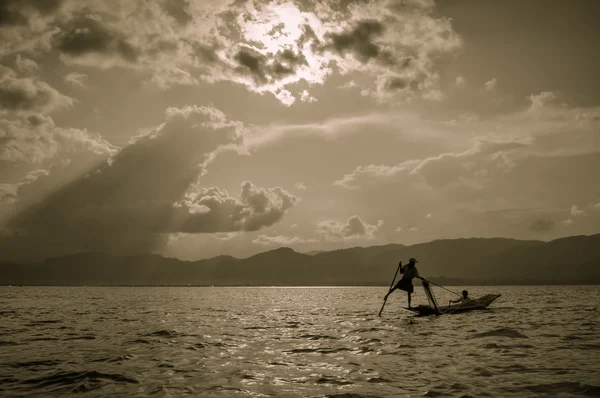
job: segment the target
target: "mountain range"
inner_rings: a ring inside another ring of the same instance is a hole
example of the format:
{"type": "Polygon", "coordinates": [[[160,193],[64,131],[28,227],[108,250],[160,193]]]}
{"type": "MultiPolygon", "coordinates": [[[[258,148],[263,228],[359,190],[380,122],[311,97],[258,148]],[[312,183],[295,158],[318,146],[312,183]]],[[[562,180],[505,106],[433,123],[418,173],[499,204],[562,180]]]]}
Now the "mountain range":
{"type": "Polygon", "coordinates": [[[339,250],[303,253],[284,247],[241,259],[225,255],[197,261],[186,261],[150,254],[121,256],[99,253],[82,253],[49,258],[40,263],[24,264],[0,262],[0,285],[155,285],[276,286],[389,285],[400,261],[407,262],[410,257],[417,257],[420,275],[440,284],[453,285],[531,284],[600,284],[600,234],[567,237],[548,242],[495,238],[475,238],[440,240],[407,246],[399,244],[350,248],[339,250]]]}

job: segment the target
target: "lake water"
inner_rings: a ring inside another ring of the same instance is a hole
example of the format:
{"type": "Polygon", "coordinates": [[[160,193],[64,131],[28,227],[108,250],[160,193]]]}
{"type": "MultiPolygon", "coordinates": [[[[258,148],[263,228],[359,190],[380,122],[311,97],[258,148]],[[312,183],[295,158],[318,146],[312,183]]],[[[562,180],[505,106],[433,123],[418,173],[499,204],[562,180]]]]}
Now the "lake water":
{"type": "MultiPolygon", "coordinates": [[[[98,287],[0,287],[0,396],[64,396],[85,392],[87,396],[180,396],[235,397],[239,396],[316,397],[410,397],[433,396],[464,397],[555,397],[600,396],[600,286],[580,286],[492,287],[469,287],[471,297],[494,292],[503,294],[488,310],[435,317],[417,317],[404,309],[407,300],[403,292],[394,292],[389,298],[381,318],[377,316],[387,287],[268,288],[98,287]]],[[[426,302],[422,288],[416,287],[412,305],[426,302]]],[[[439,289],[435,291],[441,305],[446,303],[450,294],[439,289]]]]}

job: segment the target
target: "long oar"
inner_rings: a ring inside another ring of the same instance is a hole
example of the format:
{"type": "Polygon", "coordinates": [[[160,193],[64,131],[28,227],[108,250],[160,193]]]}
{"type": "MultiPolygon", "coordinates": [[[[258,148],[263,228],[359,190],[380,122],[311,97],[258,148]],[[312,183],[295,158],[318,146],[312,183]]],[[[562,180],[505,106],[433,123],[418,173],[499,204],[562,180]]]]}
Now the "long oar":
{"type": "MultiPolygon", "coordinates": [[[[394,285],[395,280],[400,269],[402,265],[402,263],[400,262],[397,269],[391,284],[389,289],[388,292],[391,291],[394,285]]],[[[387,295],[384,299],[384,301],[380,310],[378,316],[381,316],[383,310],[387,300],[387,295]]]]}

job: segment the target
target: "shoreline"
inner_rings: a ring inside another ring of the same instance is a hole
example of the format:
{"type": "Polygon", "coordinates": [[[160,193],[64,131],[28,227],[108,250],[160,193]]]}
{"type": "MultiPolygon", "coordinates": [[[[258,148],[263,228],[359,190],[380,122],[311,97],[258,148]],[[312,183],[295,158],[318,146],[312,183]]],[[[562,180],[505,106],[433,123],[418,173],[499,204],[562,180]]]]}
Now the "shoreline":
{"type": "MultiPolygon", "coordinates": [[[[232,284],[216,285],[194,284],[67,284],[25,284],[17,285],[0,283],[0,287],[130,287],[134,288],[141,287],[184,287],[221,288],[346,288],[369,287],[380,287],[389,289],[389,285],[377,284],[358,284],[332,285],[328,284],[320,285],[268,285],[232,284]]],[[[471,282],[462,284],[456,283],[447,283],[443,286],[459,287],[481,287],[490,286],[494,287],[501,286],[600,286],[600,282],[590,282],[584,283],[580,282],[566,283],[531,282],[511,283],[475,283],[471,282]]]]}

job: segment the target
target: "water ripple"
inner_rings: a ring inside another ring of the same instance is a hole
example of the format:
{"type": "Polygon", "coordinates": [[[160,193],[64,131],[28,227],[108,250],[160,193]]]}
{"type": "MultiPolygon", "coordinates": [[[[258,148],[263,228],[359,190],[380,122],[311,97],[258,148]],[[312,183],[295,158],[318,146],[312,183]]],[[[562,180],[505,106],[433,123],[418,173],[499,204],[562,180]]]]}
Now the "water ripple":
{"type": "MultiPolygon", "coordinates": [[[[390,296],[383,317],[377,317],[383,288],[93,288],[23,287],[14,295],[9,287],[0,287],[2,306],[0,328],[0,396],[66,396],[83,393],[91,397],[120,396],[279,397],[477,397],[600,396],[600,336],[598,331],[599,286],[540,287],[469,287],[474,296],[497,290],[503,297],[487,311],[423,318],[403,310],[405,296],[390,296]]],[[[413,301],[426,300],[418,290],[413,301]]]]}

